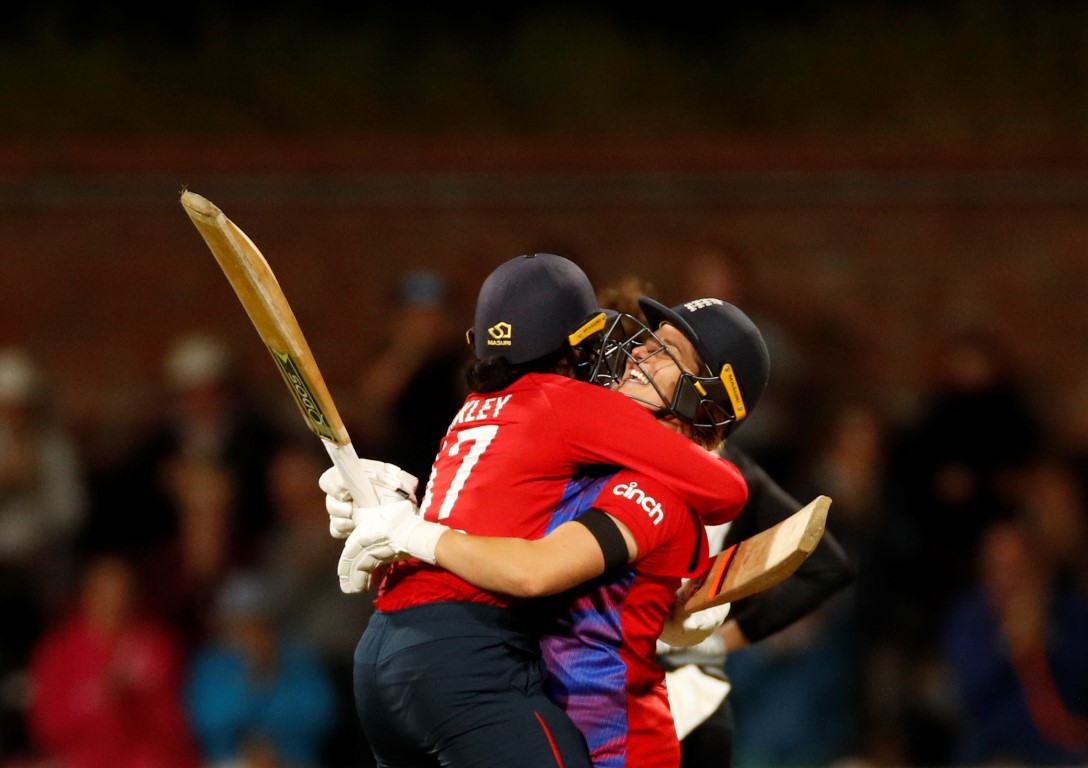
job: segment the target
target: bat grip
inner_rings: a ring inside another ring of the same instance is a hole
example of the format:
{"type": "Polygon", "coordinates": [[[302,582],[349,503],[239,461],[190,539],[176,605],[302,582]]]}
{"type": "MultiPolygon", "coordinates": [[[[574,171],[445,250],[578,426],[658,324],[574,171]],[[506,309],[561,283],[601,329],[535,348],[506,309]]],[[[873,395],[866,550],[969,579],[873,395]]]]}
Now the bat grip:
{"type": "Polygon", "coordinates": [[[322,439],[330,458],[339,471],[357,506],[377,507],[380,503],[374,490],[351,443],[340,445],[328,440],[322,439]]]}

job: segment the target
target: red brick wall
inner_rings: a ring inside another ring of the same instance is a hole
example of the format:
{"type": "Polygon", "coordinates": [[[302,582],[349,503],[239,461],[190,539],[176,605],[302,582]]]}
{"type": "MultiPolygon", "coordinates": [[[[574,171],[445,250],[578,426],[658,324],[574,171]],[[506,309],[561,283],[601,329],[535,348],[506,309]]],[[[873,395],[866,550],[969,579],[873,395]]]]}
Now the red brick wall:
{"type": "Polygon", "coordinates": [[[651,281],[667,300],[679,300],[684,261],[702,245],[720,243],[734,247],[748,267],[746,302],[755,313],[791,334],[817,382],[871,393],[893,408],[909,405],[921,381],[932,341],[961,322],[984,322],[1007,340],[1043,402],[1084,375],[1088,338],[1084,300],[1088,293],[1088,175],[1040,162],[868,163],[830,153],[784,154],[701,145],[617,149],[605,143],[538,146],[411,147],[404,144],[232,148],[212,154],[175,146],[13,151],[0,155],[0,259],[0,343],[28,345],[54,373],[62,412],[89,432],[123,433],[152,408],[161,357],[175,335],[197,327],[225,333],[243,354],[254,383],[278,405],[290,407],[249,322],[176,199],[184,184],[213,200],[252,237],[273,265],[333,389],[348,388],[382,326],[382,308],[398,275],[412,267],[438,268],[459,279],[466,299],[458,323],[469,326],[471,298],[481,278],[496,262],[533,248],[558,250],[580,261],[600,286],[631,272],[651,281]]]}

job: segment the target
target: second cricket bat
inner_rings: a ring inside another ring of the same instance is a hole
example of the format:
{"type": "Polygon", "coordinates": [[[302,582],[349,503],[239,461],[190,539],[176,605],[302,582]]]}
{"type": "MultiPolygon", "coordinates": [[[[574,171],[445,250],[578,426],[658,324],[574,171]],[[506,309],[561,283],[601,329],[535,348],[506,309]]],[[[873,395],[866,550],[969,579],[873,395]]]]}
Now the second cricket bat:
{"type": "Polygon", "coordinates": [[[685,610],[692,612],[744,598],[773,586],[793,574],[816,547],[823,535],[831,499],[822,494],[785,520],[770,528],[729,547],[716,556],[703,582],[685,604],[685,610]]]}

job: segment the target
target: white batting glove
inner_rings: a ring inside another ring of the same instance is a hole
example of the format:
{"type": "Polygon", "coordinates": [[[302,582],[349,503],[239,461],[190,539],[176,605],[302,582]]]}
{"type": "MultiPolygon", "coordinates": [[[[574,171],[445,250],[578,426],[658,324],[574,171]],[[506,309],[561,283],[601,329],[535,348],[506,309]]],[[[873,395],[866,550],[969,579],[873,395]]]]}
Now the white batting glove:
{"type": "Polygon", "coordinates": [[[403,499],[376,507],[362,509],[355,528],[347,538],[338,566],[338,574],[342,592],[348,593],[360,591],[359,586],[366,580],[361,574],[372,572],[381,564],[406,556],[417,558],[433,564],[438,540],[449,528],[423,519],[413,501],[403,499]]]}
{"type": "Polygon", "coordinates": [[[684,605],[694,592],[699,581],[690,579],[685,581],[677,592],[677,597],[671,614],[666,620],[659,639],[671,647],[688,647],[700,643],[715,633],[725,621],[729,614],[730,604],[726,603],[692,613],[687,613],[684,609],[684,605]]]}
{"type": "Polygon", "coordinates": [[[362,555],[347,567],[349,575],[346,580],[338,575],[341,591],[346,594],[351,594],[367,592],[376,587],[380,582],[390,561],[378,561],[368,555],[362,555]]]}
{"type": "MultiPolygon", "coordinates": [[[[334,466],[323,472],[319,479],[318,485],[326,494],[326,508],[330,518],[330,536],[341,539],[347,538],[355,528],[356,508],[353,503],[353,499],[338,469],[334,466]]],[[[419,481],[414,476],[391,464],[364,459],[359,459],[367,477],[370,481],[380,503],[395,502],[406,498],[414,500],[419,481]]]]}
{"type": "Polygon", "coordinates": [[[403,498],[415,499],[419,481],[416,477],[393,464],[367,459],[358,459],[372,485],[380,503],[399,500],[403,498]]]}

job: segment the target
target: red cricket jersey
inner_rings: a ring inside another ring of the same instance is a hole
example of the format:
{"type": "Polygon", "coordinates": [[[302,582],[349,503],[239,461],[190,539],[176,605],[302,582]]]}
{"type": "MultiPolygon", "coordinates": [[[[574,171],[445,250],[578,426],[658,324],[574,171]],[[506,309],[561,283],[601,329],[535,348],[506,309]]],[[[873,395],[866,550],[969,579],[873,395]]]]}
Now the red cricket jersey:
{"type": "Polygon", "coordinates": [[[682,578],[701,574],[709,561],[709,548],[704,525],[661,482],[623,470],[609,478],[583,478],[581,488],[564,500],[556,524],[575,519],[591,507],[602,510],[625,524],[638,544],[638,557],[628,568],[614,569],[549,600],[541,609],[552,617],[540,638],[541,651],[550,673],[546,693],[565,711],[586,738],[595,768],[669,768],[680,764],[680,748],[664,685],[664,672],[656,661],[656,641],[671,610],[682,578]]]}
{"type": "MultiPolygon", "coordinates": [[[[540,538],[546,533],[573,478],[591,466],[625,467],[659,481],[708,524],[727,522],[739,513],[747,498],[747,487],[737,467],[681,436],[662,427],[648,410],[619,393],[554,374],[528,374],[504,390],[486,395],[470,394],[445,435],[431,472],[421,510],[425,518],[476,535],[540,538]]],[[[378,610],[394,610],[436,601],[471,601],[503,606],[511,602],[507,596],[482,590],[438,567],[410,559],[392,565],[375,602],[378,610]]]]}

